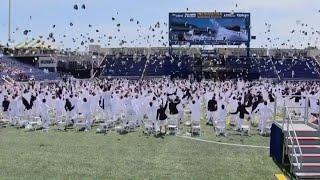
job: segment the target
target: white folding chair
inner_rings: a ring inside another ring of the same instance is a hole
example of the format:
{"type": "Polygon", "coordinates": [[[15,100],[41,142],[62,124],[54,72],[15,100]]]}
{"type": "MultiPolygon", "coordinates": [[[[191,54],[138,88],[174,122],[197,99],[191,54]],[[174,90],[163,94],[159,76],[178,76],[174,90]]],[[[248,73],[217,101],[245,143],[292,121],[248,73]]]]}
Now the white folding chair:
{"type": "Polygon", "coordinates": [[[266,121],[266,122],[263,133],[262,134],[262,135],[266,135],[266,136],[271,134],[271,129],[273,121],[266,121]]]}
{"type": "Polygon", "coordinates": [[[241,136],[246,135],[250,136],[251,124],[251,122],[247,123],[246,124],[245,120],[241,126],[241,136]]]}
{"type": "Polygon", "coordinates": [[[97,109],[94,111],[94,115],[93,116],[95,120],[95,123],[99,123],[97,124],[105,122],[105,119],[103,117],[103,113],[101,107],[100,109],[97,109]]]}
{"type": "Polygon", "coordinates": [[[201,135],[201,130],[200,121],[191,121],[191,135],[201,135]]]}
{"type": "Polygon", "coordinates": [[[125,129],[129,130],[128,131],[128,132],[132,132],[136,130],[135,129],[137,126],[136,120],[136,116],[134,115],[127,115],[129,116],[124,118],[127,118],[127,122],[128,123],[124,124],[125,129]]]}
{"type": "Polygon", "coordinates": [[[30,116],[26,115],[20,115],[19,117],[18,115],[17,127],[20,128],[25,128],[25,126],[29,124],[30,120],[30,116]]]}
{"type": "Polygon", "coordinates": [[[86,127],[86,124],[84,115],[77,115],[74,119],[75,123],[74,121],[74,127],[76,131],[78,131],[86,127]]]}
{"type": "Polygon", "coordinates": [[[0,112],[0,127],[8,127],[6,126],[10,123],[10,119],[11,119],[9,115],[7,114],[9,113],[3,113],[1,110],[0,112]]]}
{"type": "Polygon", "coordinates": [[[174,135],[178,133],[178,123],[176,119],[169,119],[167,123],[168,124],[167,127],[167,131],[169,135],[174,135]]]}
{"type": "Polygon", "coordinates": [[[215,121],[215,124],[214,129],[216,133],[217,137],[218,135],[222,135],[226,136],[226,131],[225,133],[226,125],[226,121],[222,120],[218,121],[215,121]]]}
{"type": "Polygon", "coordinates": [[[229,125],[234,126],[236,125],[236,116],[234,115],[229,115],[229,125]]]}

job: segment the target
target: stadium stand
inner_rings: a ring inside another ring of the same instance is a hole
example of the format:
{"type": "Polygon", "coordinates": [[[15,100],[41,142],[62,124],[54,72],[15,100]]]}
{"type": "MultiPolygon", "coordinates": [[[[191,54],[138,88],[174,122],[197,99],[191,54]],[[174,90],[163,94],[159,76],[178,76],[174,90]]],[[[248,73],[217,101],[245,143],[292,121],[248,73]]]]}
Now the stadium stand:
{"type": "Polygon", "coordinates": [[[0,73],[1,77],[6,76],[10,76],[10,77],[15,79],[16,80],[25,80],[34,79],[39,81],[46,80],[55,80],[59,78],[59,74],[54,72],[49,72],[45,71],[33,66],[19,61],[13,58],[5,57],[1,57],[0,60],[1,65],[2,63],[3,68],[0,73]]]}
{"type": "Polygon", "coordinates": [[[105,70],[102,75],[105,76],[142,76],[144,71],[144,76],[156,76],[171,75],[175,75],[179,77],[184,77],[191,73],[192,73],[192,69],[193,59],[192,57],[187,55],[181,56],[152,56],[148,57],[144,55],[136,57],[130,55],[120,56],[121,57],[113,56],[107,56],[107,60],[105,66],[105,70]]]}
{"type": "MultiPolygon", "coordinates": [[[[193,72],[193,68],[195,61],[194,57],[188,55],[158,56],[151,56],[148,58],[145,56],[135,57],[128,55],[124,56],[108,56],[103,76],[141,76],[145,67],[144,76],[154,76],[173,75],[176,77],[185,77],[193,72]]],[[[223,61],[214,59],[214,61],[220,61],[215,63],[215,66],[223,66],[230,69],[248,69],[250,73],[258,73],[261,78],[293,79],[316,79],[320,78],[319,72],[320,67],[314,58],[284,58],[262,57],[253,57],[249,59],[242,57],[229,56],[223,61]]]]}
{"type": "Polygon", "coordinates": [[[141,76],[147,59],[145,56],[135,58],[132,56],[123,56],[119,57],[113,56],[106,56],[107,60],[105,66],[105,72],[102,74],[105,76],[141,76]]]}

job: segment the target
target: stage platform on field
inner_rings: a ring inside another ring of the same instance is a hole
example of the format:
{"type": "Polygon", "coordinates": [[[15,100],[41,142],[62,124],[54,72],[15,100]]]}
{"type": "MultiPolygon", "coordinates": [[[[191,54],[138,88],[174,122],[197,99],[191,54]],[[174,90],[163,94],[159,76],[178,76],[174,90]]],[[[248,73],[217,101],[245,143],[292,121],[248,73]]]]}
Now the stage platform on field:
{"type": "MultiPolygon", "coordinates": [[[[318,130],[306,124],[302,123],[294,123],[296,124],[289,125],[289,129],[291,132],[294,128],[295,131],[316,131],[318,130]]],[[[283,128],[282,129],[282,124],[280,124],[282,130],[283,129],[285,131],[287,131],[288,125],[287,127],[287,123],[285,123],[283,128]]]]}

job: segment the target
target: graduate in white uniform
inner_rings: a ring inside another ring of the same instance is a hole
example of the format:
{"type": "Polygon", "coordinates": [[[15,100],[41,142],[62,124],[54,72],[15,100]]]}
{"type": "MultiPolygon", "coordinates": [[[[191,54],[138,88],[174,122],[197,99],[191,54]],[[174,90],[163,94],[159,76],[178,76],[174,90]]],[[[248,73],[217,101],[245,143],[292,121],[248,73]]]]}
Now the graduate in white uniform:
{"type": "Polygon", "coordinates": [[[92,123],[93,123],[92,119],[91,108],[91,103],[89,102],[88,101],[86,97],[84,97],[83,100],[80,111],[83,115],[85,120],[85,131],[87,131],[91,130],[92,123]]]}
{"type": "Polygon", "coordinates": [[[152,102],[149,102],[149,105],[147,109],[146,114],[148,118],[149,122],[151,122],[153,127],[154,128],[158,127],[157,122],[157,107],[154,106],[152,102]]]}
{"type": "Polygon", "coordinates": [[[103,115],[105,120],[110,120],[112,117],[111,110],[112,106],[111,97],[111,93],[110,88],[112,87],[108,87],[103,90],[102,98],[102,102],[104,107],[103,115]]]}
{"type": "Polygon", "coordinates": [[[63,106],[62,107],[63,102],[61,96],[58,95],[53,101],[53,104],[56,116],[58,122],[61,122],[62,120],[62,118],[65,113],[63,106]]]}
{"type": "Polygon", "coordinates": [[[143,120],[144,116],[143,107],[144,106],[142,98],[137,94],[136,94],[134,99],[132,100],[133,104],[133,106],[136,116],[135,115],[136,123],[139,126],[143,124],[143,120]]]}
{"type": "Polygon", "coordinates": [[[15,122],[16,118],[19,114],[19,110],[18,105],[19,97],[16,96],[18,95],[14,95],[13,94],[12,99],[10,103],[9,108],[10,120],[11,124],[15,125],[18,122],[15,122]]]}
{"type": "Polygon", "coordinates": [[[216,130],[217,135],[227,135],[225,134],[226,122],[227,113],[226,106],[223,104],[221,104],[221,107],[219,109],[219,121],[218,119],[216,127],[217,131],[216,130]]]}
{"type": "Polygon", "coordinates": [[[132,103],[132,97],[129,95],[125,95],[125,99],[124,102],[126,110],[125,119],[123,121],[124,125],[128,125],[129,123],[131,124],[136,122],[136,121],[135,117],[136,113],[134,110],[132,103]]]}
{"type": "Polygon", "coordinates": [[[189,106],[191,113],[191,122],[199,122],[201,118],[201,108],[199,100],[200,99],[194,98],[193,99],[191,102],[191,104],[189,104],[189,106]]]}
{"type": "Polygon", "coordinates": [[[46,132],[49,130],[50,123],[49,112],[48,114],[49,108],[49,106],[47,104],[46,99],[42,99],[42,102],[40,108],[41,123],[42,125],[43,131],[46,132]]]}
{"type": "MultiPolygon", "coordinates": [[[[179,104],[177,104],[178,115],[178,119],[179,123],[185,122],[184,121],[184,108],[182,103],[181,100],[179,104]]],[[[179,96],[176,97],[180,100],[179,96]]]]}
{"type": "Polygon", "coordinates": [[[309,112],[310,114],[313,113],[319,113],[320,108],[319,105],[319,101],[317,97],[314,92],[313,90],[310,94],[309,98],[310,108],[309,112]]]}
{"type": "Polygon", "coordinates": [[[260,103],[255,111],[255,113],[259,111],[259,122],[258,129],[260,132],[260,134],[264,134],[265,132],[266,123],[268,119],[272,118],[272,114],[273,114],[271,109],[268,105],[267,101],[264,101],[264,103],[260,103]]]}

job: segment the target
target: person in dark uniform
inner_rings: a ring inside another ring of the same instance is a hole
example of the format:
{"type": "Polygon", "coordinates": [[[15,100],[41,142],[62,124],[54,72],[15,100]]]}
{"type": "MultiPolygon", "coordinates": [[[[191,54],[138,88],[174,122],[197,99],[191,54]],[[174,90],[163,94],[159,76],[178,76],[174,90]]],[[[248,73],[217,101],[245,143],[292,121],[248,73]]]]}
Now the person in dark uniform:
{"type": "Polygon", "coordinates": [[[232,113],[229,114],[239,114],[239,115],[236,121],[236,129],[237,131],[241,131],[243,122],[245,115],[245,114],[249,114],[249,111],[248,113],[245,106],[246,105],[241,103],[241,102],[238,102],[238,106],[236,112],[232,113]]]}
{"type": "Polygon", "coordinates": [[[218,107],[217,102],[214,95],[211,100],[210,98],[209,102],[208,100],[207,116],[208,120],[207,121],[207,125],[213,125],[214,120],[216,120],[217,116],[217,108],[218,110],[217,105],[218,107]]]}
{"type": "Polygon", "coordinates": [[[162,104],[164,103],[160,104],[159,110],[158,108],[157,112],[157,116],[156,119],[158,120],[160,128],[160,133],[165,134],[166,132],[167,116],[165,111],[166,111],[168,105],[168,101],[167,100],[165,105],[162,104]],[[163,131],[164,128],[164,133],[163,131]]]}

